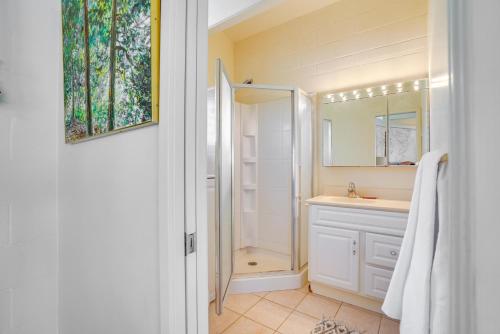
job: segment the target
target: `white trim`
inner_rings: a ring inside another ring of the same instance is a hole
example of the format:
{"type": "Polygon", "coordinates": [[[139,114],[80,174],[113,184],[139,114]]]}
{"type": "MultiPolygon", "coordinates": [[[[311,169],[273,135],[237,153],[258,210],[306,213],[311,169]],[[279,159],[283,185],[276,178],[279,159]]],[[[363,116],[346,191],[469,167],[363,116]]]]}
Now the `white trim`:
{"type": "Polygon", "coordinates": [[[290,86],[271,85],[265,84],[238,84],[232,83],[231,85],[233,89],[254,89],[271,90],[286,91],[290,91],[292,92],[297,88],[290,86]]]}
{"type": "Polygon", "coordinates": [[[449,55],[449,81],[451,94],[450,127],[450,141],[449,164],[450,172],[449,207],[451,247],[451,271],[450,294],[452,298],[451,321],[451,333],[475,333],[476,324],[475,315],[476,308],[474,282],[474,242],[475,238],[474,223],[470,220],[473,201],[469,200],[470,192],[470,176],[469,148],[470,138],[468,126],[470,117],[467,113],[465,95],[466,89],[464,58],[467,54],[464,41],[466,37],[464,26],[467,0],[459,0],[455,1],[448,1],[449,55]]]}
{"type": "Polygon", "coordinates": [[[158,216],[159,221],[158,234],[159,249],[160,329],[160,334],[181,333],[186,333],[185,284],[184,238],[184,129],[185,89],[184,85],[185,77],[185,45],[186,5],[185,0],[170,0],[162,2],[161,19],[161,48],[160,81],[160,112],[159,135],[158,177],[159,181],[158,190],[159,207],[158,216]]]}
{"type": "MultiPolygon", "coordinates": [[[[199,214],[197,211],[198,202],[197,193],[197,158],[196,154],[197,138],[197,112],[198,102],[197,98],[198,94],[197,89],[198,57],[197,53],[198,33],[198,21],[197,17],[198,5],[198,0],[193,1],[187,1],[186,16],[186,49],[185,114],[185,182],[185,234],[197,233],[197,217],[199,214]]],[[[198,292],[197,281],[197,255],[198,251],[186,256],[186,333],[191,334],[198,334],[198,303],[197,296],[198,292]]]]}
{"type": "MultiPolygon", "coordinates": [[[[197,288],[196,299],[197,317],[192,320],[188,318],[188,327],[192,327],[191,321],[197,322],[197,334],[209,334],[209,321],[208,306],[209,302],[208,277],[208,236],[207,205],[207,183],[206,179],[207,175],[207,91],[208,61],[208,1],[196,1],[197,7],[196,9],[197,13],[195,19],[197,23],[196,38],[196,87],[195,134],[192,136],[196,138],[195,151],[192,152],[195,160],[196,169],[195,182],[196,190],[196,231],[197,235],[196,270],[196,280],[197,288]]],[[[192,287],[188,285],[188,290],[192,287]]],[[[190,275],[189,270],[186,274],[190,275]]]]}

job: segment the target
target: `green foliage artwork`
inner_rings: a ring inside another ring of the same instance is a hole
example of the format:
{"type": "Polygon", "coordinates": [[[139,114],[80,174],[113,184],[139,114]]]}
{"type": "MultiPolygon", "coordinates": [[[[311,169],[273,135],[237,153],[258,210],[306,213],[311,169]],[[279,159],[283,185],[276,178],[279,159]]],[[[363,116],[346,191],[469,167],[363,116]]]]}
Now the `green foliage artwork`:
{"type": "Polygon", "coordinates": [[[157,123],[158,119],[159,22],[159,0],[61,0],[63,21],[64,107],[65,138],[67,142],[74,142],[139,126],[157,123]]]}

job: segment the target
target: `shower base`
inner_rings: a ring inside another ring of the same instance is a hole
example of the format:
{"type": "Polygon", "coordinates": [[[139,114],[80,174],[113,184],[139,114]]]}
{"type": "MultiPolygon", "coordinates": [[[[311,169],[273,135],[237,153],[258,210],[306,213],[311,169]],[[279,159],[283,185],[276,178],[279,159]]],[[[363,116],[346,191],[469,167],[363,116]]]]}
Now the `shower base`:
{"type": "Polygon", "coordinates": [[[269,272],[284,271],[289,271],[291,268],[291,256],[273,251],[255,247],[246,247],[236,250],[234,253],[234,274],[245,274],[269,272]]]}
{"type": "Polygon", "coordinates": [[[286,271],[272,272],[234,275],[229,286],[229,292],[233,294],[243,293],[262,292],[283,290],[298,289],[304,286],[307,282],[308,272],[307,265],[297,272],[293,271],[286,271]]]}

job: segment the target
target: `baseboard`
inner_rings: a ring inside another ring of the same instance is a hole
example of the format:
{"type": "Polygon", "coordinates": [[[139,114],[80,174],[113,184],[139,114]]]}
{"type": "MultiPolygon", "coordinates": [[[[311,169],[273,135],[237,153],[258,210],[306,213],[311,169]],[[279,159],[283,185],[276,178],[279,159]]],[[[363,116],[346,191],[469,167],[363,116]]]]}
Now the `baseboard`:
{"type": "Polygon", "coordinates": [[[366,309],[372,311],[383,314],[381,307],[383,302],[380,300],[362,296],[357,294],[348,292],[344,290],[333,288],[320,283],[310,282],[310,287],[313,293],[331,298],[366,309]]]}

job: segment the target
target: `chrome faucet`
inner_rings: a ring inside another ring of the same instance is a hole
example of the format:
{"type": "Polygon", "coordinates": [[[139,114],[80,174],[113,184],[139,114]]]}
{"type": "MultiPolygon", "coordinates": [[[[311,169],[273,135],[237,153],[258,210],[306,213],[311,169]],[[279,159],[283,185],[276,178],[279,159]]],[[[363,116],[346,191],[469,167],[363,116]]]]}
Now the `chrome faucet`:
{"type": "Polygon", "coordinates": [[[346,195],[350,198],[358,198],[360,197],[356,190],[356,187],[354,182],[350,182],[348,188],[348,195],[346,195]]]}

